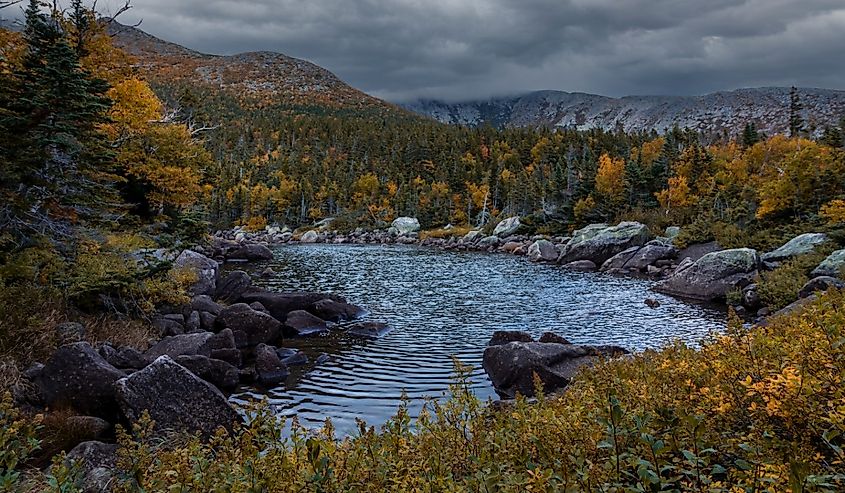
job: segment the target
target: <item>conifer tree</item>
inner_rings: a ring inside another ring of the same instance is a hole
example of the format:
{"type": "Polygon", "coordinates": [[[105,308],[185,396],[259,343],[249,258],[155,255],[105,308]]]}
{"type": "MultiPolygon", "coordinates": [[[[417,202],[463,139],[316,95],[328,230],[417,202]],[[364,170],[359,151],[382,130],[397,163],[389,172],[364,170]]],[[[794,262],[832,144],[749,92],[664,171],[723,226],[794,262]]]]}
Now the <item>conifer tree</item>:
{"type": "MultiPolygon", "coordinates": [[[[100,132],[100,124],[104,123],[110,103],[104,95],[108,88],[103,81],[93,78],[80,67],[78,51],[71,46],[62,25],[60,12],[44,13],[38,0],[31,0],[25,12],[26,27],[23,34],[26,47],[21,68],[4,80],[3,100],[4,112],[0,121],[0,129],[4,136],[2,148],[4,167],[9,169],[3,175],[4,188],[13,185],[17,190],[15,202],[4,211],[6,221],[15,226],[50,234],[62,233],[64,220],[99,216],[114,198],[109,186],[109,166],[113,156],[100,132]],[[8,183],[10,178],[16,180],[17,184],[8,183]]],[[[84,50],[84,43],[79,43],[78,50],[84,50]]]]}
{"type": "Polygon", "coordinates": [[[789,129],[790,137],[799,137],[803,135],[805,128],[805,123],[801,114],[803,108],[797,88],[793,86],[790,91],[789,122],[789,129]]]}

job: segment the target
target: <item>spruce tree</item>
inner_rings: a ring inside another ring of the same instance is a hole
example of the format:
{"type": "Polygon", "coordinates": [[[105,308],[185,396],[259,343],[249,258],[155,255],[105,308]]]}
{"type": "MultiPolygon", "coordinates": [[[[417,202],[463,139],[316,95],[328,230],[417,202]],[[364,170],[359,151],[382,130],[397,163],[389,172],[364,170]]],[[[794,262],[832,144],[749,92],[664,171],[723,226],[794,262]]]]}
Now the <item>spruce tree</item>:
{"type": "Polygon", "coordinates": [[[797,88],[793,86],[790,91],[789,122],[789,135],[794,138],[802,136],[804,132],[805,123],[801,114],[803,108],[797,88]]]}
{"type": "Polygon", "coordinates": [[[15,96],[12,100],[4,98],[5,112],[0,122],[0,130],[6,135],[15,135],[14,143],[6,140],[2,148],[4,162],[8,164],[17,182],[18,197],[14,222],[37,231],[55,233],[63,228],[64,219],[86,217],[94,218],[103,213],[106,205],[112,203],[115,197],[110,187],[110,166],[113,157],[99,128],[100,124],[106,122],[110,103],[105,96],[108,86],[104,81],[93,78],[81,68],[79,54],[85,47],[81,42],[76,49],[71,46],[62,26],[59,12],[43,13],[38,0],[31,0],[26,10],[26,26],[23,34],[26,45],[22,68],[9,78],[10,89],[3,92],[15,96]]]}
{"type": "Polygon", "coordinates": [[[742,142],[743,146],[747,148],[755,145],[761,140],[761,136],[757,129],[756,125],[753,121],[746,124],[742,136],[742,142]]]}

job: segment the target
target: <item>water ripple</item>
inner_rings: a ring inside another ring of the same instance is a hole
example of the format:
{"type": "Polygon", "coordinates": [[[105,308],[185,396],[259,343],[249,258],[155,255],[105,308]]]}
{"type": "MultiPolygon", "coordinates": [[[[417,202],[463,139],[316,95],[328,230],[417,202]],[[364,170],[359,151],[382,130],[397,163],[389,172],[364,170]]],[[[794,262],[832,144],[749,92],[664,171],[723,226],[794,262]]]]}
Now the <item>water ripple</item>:
{"type": "MultiPolygon", "coordinates": [[[[267,391],[266,398],[285,416],[295,415],[306,425],[318,426],[329,416],[340,433],[353,430],[356,416],[372,424],[381,424],[396,411],[403,391],[414,401],[411,411],[417,413],[424,397],[441,397],[447,391],[453,367],[453,357],[473,366],[472,387],[482,399],[495,395],[480,365],[484,348],[494,330],[524,330],[536,336],[551,330],[576,343],[613,344],[636,350],[659,347],[675,339],[694,341],[724,326],[725,314],[713,309],[684,302],[649,291],[650,281],[567,271],[556,266],[534,264],[513,256],[437,251],[407,246],[358,246],[290,245],[277,248],[274,262],[250,266],[258,272],[271,265],[279,275],[259,282],[273,291],[316,291],[337,293],[369,310],[368,319],[387,322],[393,330],[380,340],[364,341],[337,334],[325,338],[291,341],[288,345],[300,348],[313,358],[327,352],[332,358],[318,367],[308,366],[295,371],[286,386],[267,391]],[[656,298],[662,305],[656,310],[644,305],[645,298],[656,298]]],[[[252,391],[232,397],[237,403],[260,396],[252,391]]]]}

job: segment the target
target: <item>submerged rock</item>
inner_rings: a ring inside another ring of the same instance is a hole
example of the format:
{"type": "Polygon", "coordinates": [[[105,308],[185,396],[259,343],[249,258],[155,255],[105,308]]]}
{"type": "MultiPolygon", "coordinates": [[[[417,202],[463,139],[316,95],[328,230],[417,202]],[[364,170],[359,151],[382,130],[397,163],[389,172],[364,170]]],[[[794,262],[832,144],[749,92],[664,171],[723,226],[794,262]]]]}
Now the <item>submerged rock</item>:
{"type": "Polygon", "coordinates": [[[284,324],[284,330],[286,335],[291,336],[305,336],[324,335],[329,333],[329,328],[324,320],[304,310],[298,310],[288,314],[284,324]]]}
{"type": "Polygon", "coordinates": [[[384,336],[389,332],[389,328],[387,324],[379,322],[362,322],[354,324],[348,328],[347,333],[350,336],[363,338],[376,339],[384,336]]]}
{"type": "Polygon", "coordinates": [[[316,302],[308,308],[309,312],[323,320],[329,321],[337,323],[356,319],[364,315],[366,311],[359,307],[351,304],[339,302],[332,299],[323,299],[316,302]]]}

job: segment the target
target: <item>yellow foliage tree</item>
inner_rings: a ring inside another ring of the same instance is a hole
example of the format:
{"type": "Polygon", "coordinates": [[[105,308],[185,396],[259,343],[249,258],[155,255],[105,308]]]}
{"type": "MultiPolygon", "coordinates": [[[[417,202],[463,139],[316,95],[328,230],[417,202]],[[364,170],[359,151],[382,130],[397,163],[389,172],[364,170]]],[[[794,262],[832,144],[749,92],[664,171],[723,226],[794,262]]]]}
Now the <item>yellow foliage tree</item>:
{"type": "Polygon", "coordinates": [[[625,189],[624,179],[625,175],[625,163],[622,158],[612,159],[607,153],[600,155],[598,171],[596,177],[596,191],[603,197],[611,202],[616,203],[623,201],[625,189]]]}

